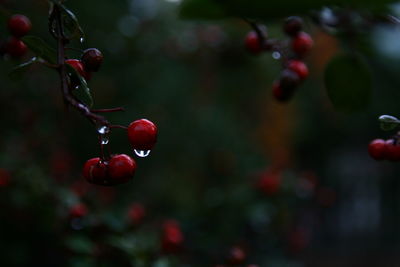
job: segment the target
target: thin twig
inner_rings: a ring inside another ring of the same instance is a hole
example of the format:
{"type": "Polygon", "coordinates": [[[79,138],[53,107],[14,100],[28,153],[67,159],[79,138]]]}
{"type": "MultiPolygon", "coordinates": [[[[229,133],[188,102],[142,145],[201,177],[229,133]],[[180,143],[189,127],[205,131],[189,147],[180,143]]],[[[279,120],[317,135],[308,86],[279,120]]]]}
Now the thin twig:
{"type": "Polygon", "coordinates": [[[104,125],[108,126],[110,124],[106,118],[91,112],[90,108],[86,105],[77,100],[71,93],[68,87],[67,76],[67,72],[65,62],[65,46],[68,41],[69,40],[65,38],[64,33],[61,12],[59,6],[55,4],[51,15],[52,19],[50,21],[51,24],[54,20],[56,24],[56,33],[55,33],[57,40],[57,63],[59,66],[58,71],[60,76],[61,84],[61,90],[65,104],[74,108],[84,115],[89,120],[96,125],[104,125]]]}

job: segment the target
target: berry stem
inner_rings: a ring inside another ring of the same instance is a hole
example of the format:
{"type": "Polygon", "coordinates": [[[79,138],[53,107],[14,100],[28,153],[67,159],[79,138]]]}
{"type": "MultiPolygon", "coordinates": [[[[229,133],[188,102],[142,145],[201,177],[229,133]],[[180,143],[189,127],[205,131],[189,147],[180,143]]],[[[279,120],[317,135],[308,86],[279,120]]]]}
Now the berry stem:
{"type": "Polygon", "coordinates": [[[124,111],[126,110],[122,107],[116,107],[118,108],[102,109],[92,109],[91,112],[96,113],[106,113],[113,112],[124,111]]]}
{"type": "Polygon", "coordinates": [[[88,106],[82,103],[75,98],[71,93],[68,87],[67,72],[65,62],[65,46],[69,40],[64,36],[64,32],[61,11],[59,6],[56,3],[53,8],[52,14],[50,16],[50,29],[54,19],[56,25],[55,32],[49,31],[56,37],[57,41],[57,57],[58,71],[60,76],[61,84],[61,89],[64,101],[66,105],[74,108],[84,115],[88,119],[95,125],[104,125],[108,126],[110,124],[106,118],[102,116],[96,114],[92,112],[88,106]]]}
{"type": "Polygon", "coordinates": [[[118,128],[127,130],[128,128],[128,127],[121,125],[111,125],[109,126],[110,130],[112,128],[118,128]]]}

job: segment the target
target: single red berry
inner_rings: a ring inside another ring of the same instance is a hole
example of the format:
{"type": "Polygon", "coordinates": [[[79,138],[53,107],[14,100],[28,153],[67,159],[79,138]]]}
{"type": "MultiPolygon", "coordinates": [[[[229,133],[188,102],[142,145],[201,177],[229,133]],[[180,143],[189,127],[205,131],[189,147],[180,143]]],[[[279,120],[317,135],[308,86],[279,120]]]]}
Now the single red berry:
{"type": "Polygon", "coordinates": [[[87,161],[83,167],[83,175],[89,183],[98,184],[102,184],[107,183],[106,180],[108,180],[108,167],[106,162],[104,162],[99,158],[92,158],[87,161]]]}
{"type": "Polygon", "coordinates": [[[296,36],[301,30],[303,25],[303,21],[300,17],[296,16],[290,16],[292,17],[288,17],[285,21],[283,29],[285,33],[289,35],[290,36],[296,36]]]}
{"type": "Polygon", "coordinates": [[[300,56],[304,56],[312,47],[313,45],[313,41],[309,34],[308,34],[304,32],[301,32],[293,38],[292,43],[292,48],[295,53],[300,56]]]}
{"type": "Polygon", "coordinates": [[[91,74],[89,72],[85,71],[83,65],[81,61],[76,59],[68,59],[64,62],[67,64],[68,64],[74,68],[79,74],[80,75],[87,81],[89,81],[91,78],[91,74]]]}
{"type": "Polygon", "coordinates": [[[19,58],[26,54],[26,53],[28,49],[24,42],[14,37],[10,37],[7,41],[6,46],[6,50],[9,55],[15,58],[19,58]]]}
{"type": "Polygon", "coordinates": [[[31,30],[32,26],[32,25],[28,17],[27,17],[23,15],[18,14],[11,16],[8,21],[8,28],[11,34],[16,37],[21,37],[25,35],[31,30]]]}
{"type": "Polygon", "coordinates": [[[180,228],[180,226],[178,222],[174,220],[168,220],[163,224],[162,229],[162,234],[161,243],[163,251],[167,253],[175,253],[179,252],[182,248],[183,243],[184,239],[184,236],[180,228]]]}
{"type": "Polygon", "coordinates": [[[11,179],[11,175],[10,174],[7,170],[3,169],[0,168],[0,187],[5,187],[9,185],[11,179]]]}
{"type": "Polygon", "coordinates": [[[152,122],[146,119],[141,119],[133,122],[129,125],[128,130],[128,138],[134,149],[139,150],[151,150],[154,146],[157,140],[157,129],[156,125],[152,122]]]}
{"type": "Polygon", "coordinates": [[[80,218],[85,216],[88,212],[87,206],[86,205],[82,203],[77,203],[79,204],[76,204],[70,208],[69,213],[72,218],[80,218]]]}
{"type": "Polygon", "coordinates": [[[285,102],[289,100],[292,96],[293,94],[293,90],[284,89],[280,86],[280,82],[279,81],[275,81],[272,86],[272,93],[275,99],[280,102],[285,102]]]}
{"type": "Polygon", "coordinates": [[[390,145],[387,145],[385,140],[381,139],[376,139],[372,141],[371,141],[369,145],[368,146],[368,151],[371,157],[375,159],[376,160],[382,160],[386,158],[388,150],[388,146],[390,145]]]}
{"type": "Polygon", "coordinates": [[[230,264],[236,265],[243,264],[246,258],[246,254],[242,248],[238,247],[234,246],[236,247],[232,247],[229,253],[227,260],[230,264]]]}
{"type": "Polygon", "coordinates": [[[136,163],[130,156],[123,154],[117,154],[119,155],[114,155],[110,160],[108,165],[109,169],[108,168],[110,178],[117,183],[124,183],[128,181],[132,178],[133,178],[136,168],[136,163]]]}
{"type": "Polygon", "coordinates": [[[302,61],[298,60],[291,60],[287,63],[287,67],[290,71],[291,70],[297,74],[301,80],[303,80],[307,78],[309,74],[308,68],[306,64],[302,61]]]}
{"type": "Polygon", "coordinates": [[[81,62],[83,63],[84,69],[88,72],[97,72],[99,69],[103,61],[103,56],[100,50],[99,50],[95,48],[89,48],[84,51],[81,58],[81,62]]]}
{"type": "Polygon", "coordinates": [[[146,214],[146,213],[145,209],[143,205],[139,203],[133,203],[129,208],[128,212],[128,216],[129,220],[132,224],[137,225],[141,223],[146,214]]]}
{"type": "Polygon", "coordinates": [[[279,190],[281,185],[281,176],[279,172],[271,171],[265,171],[261,176],[257,184],[257,187],[263,192],[268,195],[272,195],[276,194],[279,190]]]}
{"type": "Polygon", "coordinates": [[[260,41],[258,36],[256,32],[254,31],[250,31],[247,35],[245,39],[245,45],[248,51],[254,54],[259,54],[261,51],[262,53],[263,48],[260,41]]]}
{"type": "Polygon", "coordinates": [[[385,156],[383,157],[391,161],[400,161],[400,145],[399,145],[392,139],[388,139],[390,140],[386,140],[386,150],[384,153],[385,156]]]}

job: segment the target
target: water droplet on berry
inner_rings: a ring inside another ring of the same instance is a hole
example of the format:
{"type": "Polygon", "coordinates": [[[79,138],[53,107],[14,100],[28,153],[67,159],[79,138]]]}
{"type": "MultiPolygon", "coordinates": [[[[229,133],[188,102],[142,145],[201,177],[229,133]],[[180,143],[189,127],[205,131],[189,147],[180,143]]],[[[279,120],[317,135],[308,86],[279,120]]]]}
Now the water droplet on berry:
{"type": "Polygon", "coordinates": [[[82,36],[80,39],[81,44],[82,43],[84,42],[84,38],[82,36]]]}
{"type": "Polygon", "coordinates": [[[281,58],[281,54],[278,52],[276,51],[272,53],[273,60],[274,59],[279,60],[281,58]]]}
{"type": "Polygon", "coordinates": [[[137,156],[145,158],[144,157],[150,156],[149,155],[151,151],[152,150],[137,150],[135,149],[134,151],[137,156]]]}
{"type": "Polygon", "coordinates": [[[97,130],[99,134],[103,135],[109,133],[110,129],[108,126],[104,125],[103,125],[101,126],[97,129],[97,130]]]}

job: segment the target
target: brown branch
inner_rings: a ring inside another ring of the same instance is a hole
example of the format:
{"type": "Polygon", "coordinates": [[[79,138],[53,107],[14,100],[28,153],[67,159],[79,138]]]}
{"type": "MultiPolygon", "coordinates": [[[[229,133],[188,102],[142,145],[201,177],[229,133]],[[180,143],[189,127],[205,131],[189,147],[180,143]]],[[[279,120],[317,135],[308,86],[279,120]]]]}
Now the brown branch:
{"type": "Polygon", "coordinates": [[[110,124],[106,118],[102,116],[96,114],[92,112],[88,106],[82,103],[75,98],[71,93],[68,87],[67,76],[67,72],[65,62],[65,46],[68,42],[68,39],[65,38],[64,33],[61,12],[59,6],[55,4],[51,17],[50,24],[54,18],[56,25],[56,31],[55,36],[57,40],[57,57],[58,71],[60,76],[61,84],[61,89],[64,101],[68,107],[70,106],[77,110],[93,123],[97,125],[104,125],[108,126],[110,124]]]}

